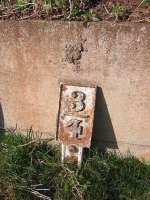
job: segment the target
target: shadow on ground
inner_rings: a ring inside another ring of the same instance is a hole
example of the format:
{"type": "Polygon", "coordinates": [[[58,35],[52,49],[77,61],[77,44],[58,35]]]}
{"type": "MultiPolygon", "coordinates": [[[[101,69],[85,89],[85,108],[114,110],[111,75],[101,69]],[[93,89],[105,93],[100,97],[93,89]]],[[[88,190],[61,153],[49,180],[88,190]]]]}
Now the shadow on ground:
{"type": "Polygon", "coordinates": [[[0,139],[1,137],[4,133],[5,132],[4,127],[4,118],[3,111],[1,103],[0,104],[0,139]]]}
{"type": "Polygon", "coordinates": [[[96,149],[101,151],[102,152],[106,152],[107,148],[112,149],[114,150],[119,148],[118,147],[114,131],[113,127],[107,106],[103,93],[102,89],[99,87],[97,88],[96,101],[95,114],[93,131],[92,144],[92,148],[96,148],[96,149]]]}

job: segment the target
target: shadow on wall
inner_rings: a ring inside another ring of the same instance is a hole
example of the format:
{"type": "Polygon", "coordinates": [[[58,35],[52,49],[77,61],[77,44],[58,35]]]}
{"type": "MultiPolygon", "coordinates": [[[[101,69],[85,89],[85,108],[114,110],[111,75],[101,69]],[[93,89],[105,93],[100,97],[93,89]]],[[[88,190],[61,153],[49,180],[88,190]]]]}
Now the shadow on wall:
{"type": "Polygon", "coordinates": [[[102,89],[99,87],[97,88],[96,101],[95,114],[93,132],[92,143],[92,147],[93,147],[103,152],[105,152],[108,148],[111,149],[118,149],[118,147],[114,131],[111,120],[108,110],[107,106],[103,93],[102,89]]]}
{"type": "Polygon", "coordinates": [[[4,118],[3,111],[1,103],[0,104],[0,133],[4,133],[4,118]]]}

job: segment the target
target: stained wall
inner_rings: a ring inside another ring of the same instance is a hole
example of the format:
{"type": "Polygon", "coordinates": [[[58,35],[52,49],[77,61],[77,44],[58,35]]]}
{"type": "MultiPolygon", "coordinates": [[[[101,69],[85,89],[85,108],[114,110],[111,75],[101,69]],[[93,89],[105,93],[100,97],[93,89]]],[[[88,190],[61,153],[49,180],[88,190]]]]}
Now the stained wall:
{"type": "Polygon", "coordinates": [[[0,110],[1,125],[6,128],[17,127],[19,129],[26,130],[32,127],[34,131],[42,132],[44,137],[54,136],[56,132],[56,127],[59,99],[59,90],[60,82],[75,84],[98,86],[94,127],[94,133],[93,144],[103,149],[117,149],[123,153],[129,150],[138,156],[143,156],[150,159],[150,36],[150,25],[146,24],[126,23],[118,24],[102,22],[90,23],[85,26],[79,22],[61,22],[55,21],[51,22],[37,21],[29,21],[11,22],[1,21],[0,26],[0,110]]]}

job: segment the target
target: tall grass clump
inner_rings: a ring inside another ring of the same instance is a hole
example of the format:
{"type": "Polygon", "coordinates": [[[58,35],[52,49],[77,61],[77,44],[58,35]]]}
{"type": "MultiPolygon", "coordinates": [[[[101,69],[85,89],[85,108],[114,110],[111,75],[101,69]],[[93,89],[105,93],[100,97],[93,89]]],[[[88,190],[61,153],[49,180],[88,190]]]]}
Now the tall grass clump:
{"type": "Polygon", "coordinates": [[[60,150],[58,146],[54,145],[48,145],[47,141],[43,142],[34,138],[30,132],[25,136],[20,134],[7,132],[7,133],[0,134],[0,200],[30,200],[34,199],[57,200],[134,200],[150,200],[150,165],[142,162],[132,156],[123,157],[108,153],[109,154],[100,154],[96,151],[92,150],[87,153],[85,157],[81,168],[79,169],[70,163],[67,163],[63,165],[60,162],[60,150]]]}

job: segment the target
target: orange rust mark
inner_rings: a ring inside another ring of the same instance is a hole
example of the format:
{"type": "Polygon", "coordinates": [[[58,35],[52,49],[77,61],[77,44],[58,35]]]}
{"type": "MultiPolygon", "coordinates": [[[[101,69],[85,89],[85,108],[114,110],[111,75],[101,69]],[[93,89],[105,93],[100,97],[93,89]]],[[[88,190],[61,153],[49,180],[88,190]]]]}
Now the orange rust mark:
{"type": "Polygon", "coordinates": [[[96,88],[92,88],[76,86],[62,85],[61,90],[61,94],[60,107],[58,131],[58,140],[62,143],[67,145],[76,144],[74,145],[79,145],[83,147],[90,147],[92,134],[93,122],[95,106],[95,104],[96,88]],[[73,100],[73,104],[71,104],[72,102],[73,100]],[[77,95],[72,95],[75,94],[77,95]],[[67,105],[70,104],[72,105],[67,105]]]}

